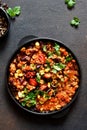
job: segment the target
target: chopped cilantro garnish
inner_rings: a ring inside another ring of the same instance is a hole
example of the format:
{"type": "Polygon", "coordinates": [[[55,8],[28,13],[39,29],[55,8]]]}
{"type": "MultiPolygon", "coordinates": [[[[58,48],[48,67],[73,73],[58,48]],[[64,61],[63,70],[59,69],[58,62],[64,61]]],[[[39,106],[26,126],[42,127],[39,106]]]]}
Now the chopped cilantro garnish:
{"type": "Polygon", "coordinates": [[[54,48],[56,52],[56,54],[60,55],[60,49],[59,51],[60,47],[56,42],[54,48]]]}
{"type": "Polygon", "coordinates": [[[39,94],[41,96],[48,99],[50,97],[47,92],[45,92],[40,90],[36,90],[34,91],[29,92],[21,103],[21,105],[25,107],[25,106],[30,107],[37,105],[36,104],[36,99],[39,94]]]}
{"type": "Polygon", "coordinates": [[[41,77],[41,76],[38,72],[36,75],[36,80],[39,84],[41,77]]]}
{"type": "Polygon", "coordinates": [[[53,65],[53,69],[55,69],[55,70],[59,71],[65,68],[65,64],[60,63],[56,63],[53,65]]]}
{"type": "Polygon", "coordinates": [[[72,57],[71,56],[67,56],[66,58],[66,62],[68,62],[72,60],[72,57]]]}
{"type": "Polygon", "coordinates": [[[29,94],[27,95],[29,98],[30,99],[35,99],[36,97],[34,93],[35,92],[29,92],[29,94]]]}
{"type": "Polygon", "coordinates": [[[46,45],[43,45],[43,51],[46,52],[47,50],[46,45]]]}
{"type": "Polygon", "coordinates": [[[34,92],[32,92],[34,91],[30,92],[26,95],[24,99],[21,103],[22,106],[26,106],[30,107],[36,105],[36,96],[34,92]]]}
{"type": "Polygon", "coordinates": [[[53,56],[53,52],[48,52],[48,58],[52,58],[53,56]]]}
{"type": "Polygon", "coordinates": [[[57,70],[56,69],[52,69],[52,73],[56,74],[57,72],[57,70]]]}
{"type": "Polygon", "coordinates": [[[44,91],[39,90],[35,90],[35,94],[38,95],[44,96],[42,95],[44,95],[44,91]]]}
{"type": "Polygon", "coordinates": [[[24,108],[26,104],[26,101],[22,101],[21,104],[24,108]]]}
{"type": "Polygon", "coordinates": [[[56,42],[54,47],[56,51],[59,51],[60,47],[56,42]]]}

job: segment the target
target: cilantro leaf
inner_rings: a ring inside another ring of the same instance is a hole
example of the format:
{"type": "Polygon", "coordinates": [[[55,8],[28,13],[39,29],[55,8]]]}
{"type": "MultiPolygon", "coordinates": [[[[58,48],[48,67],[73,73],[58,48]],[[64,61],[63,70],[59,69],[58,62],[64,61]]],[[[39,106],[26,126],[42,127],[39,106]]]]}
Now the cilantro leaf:
{"type": "Polygon", "coordinates": [[[47,50],[46,45],[43,45],[43,51],[46,52],[47,50]]]}
{"type": "Polygon", "coordinates": [[[17,17],[15,16],[20,15],[21,11],[21,7],[20,6],[16,6],[13,8],[8,8],[6,11],[8,15],[12,18],[17,17]]]}
{"type": "Polygon", "coordinates": [[[56,69],[52,69],[52,73],[56,74],[57,72],[57,70],[56,69]]]}
{"type": "Polygon", "coordinates": [[[30,93],[26,96],[30,99],[35,99],[36,97],[34,92],[28,92],[30,93]]]}
{"type": "Polygon", "coordinates": [[[26,101],[22,101],[21,104],[24,108],[26,104],[26,101]]]}
{"type": "Polygon", "coordinates": [[[44,91],[40,90],[36,90],[34,91],[36,96],[39,95],[43,96],[44,95],[44,91]]]}
{"type": "Polygon", "coordinates": [[[52,58],[53,56],[53,52],[48,52],[47,56],[48,54],[48,58],[52,58]]]}
{"type": "Polygon", "coordinates": [[[13,13],[14,11],[15,15],[19,15],[21,11],[21,7],[20,6],[15,6],[13,9],[13,13]]]}
{"type": "Polygon", "coordinates": [[[22,106],[32,107],[32,106],[36,105],[36,96],[34,92],[32,91],[30,92],[26,95],[24,99],[21,103],[22,106]]]}
{"type": "Polygon", "coordinates": [[[56,42],[54,47],[56,51],[59,51],[60,47],[56,42]]]}
{"type": "Polygon", "coordinates": [[[59,71],[65,68],[65,64],[60,63],[56,63],[53,65],[53,69],[55,69],[55,70],[59,71]]]}
{"type": "Polygon", "coordinates": [[[68,62],[72,60],[73,58],[71,56],[67,56],[66,58],[66,62],[68,62]]]}
{"type": "Polygon", "coordinates": [[[39,73],[37,73],[36,76],[36,80],[39,84],[40,82],[41,77],[39,73]]]}
{"type": "Polygon", "coordinates": [[[60,47],[56,42],[54,48],[57,54],[60,55],[60,49],[59,51],[60,47]]]}
{"type": "Polygon", "coordinates": [[[65,5],[66,3],[68,8],[73,8],[75,6],[76,2],[75,0],[65,0],[65,5]]]}
{"type": "Polygon", "coordinates": [[[15,17],[15,14],[12,8],[8,8],[7,11],[8,14],[11,18],[15,17]]]}
{"type": "Polygon", "coordinates": [[[29,101],[28,104],[25,104],[29,107],[31,107],[36,105],[36,100],[33,99],[29,101]]]}
{"type": "Polygon", "coordinates": [[[78,26],[80,23],[80,22],[79,18],[75,17],[71,20],[70,24],[73,26],[78,27],[78,26]]]}

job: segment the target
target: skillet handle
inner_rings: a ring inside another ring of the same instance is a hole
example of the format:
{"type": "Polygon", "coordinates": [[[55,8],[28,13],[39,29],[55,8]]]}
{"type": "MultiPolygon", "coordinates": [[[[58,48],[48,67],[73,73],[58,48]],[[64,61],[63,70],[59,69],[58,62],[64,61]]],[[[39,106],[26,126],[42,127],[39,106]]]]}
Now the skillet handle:
{"type": "Polygon", "coordinates": [[[23,43],[26,43],[30,41],[31,39],[38,38],[38,37],[33,35],[29,35],[24,37],[19,41],[18,46],[19,47],[23,45],[25,44],[23,43]]]}

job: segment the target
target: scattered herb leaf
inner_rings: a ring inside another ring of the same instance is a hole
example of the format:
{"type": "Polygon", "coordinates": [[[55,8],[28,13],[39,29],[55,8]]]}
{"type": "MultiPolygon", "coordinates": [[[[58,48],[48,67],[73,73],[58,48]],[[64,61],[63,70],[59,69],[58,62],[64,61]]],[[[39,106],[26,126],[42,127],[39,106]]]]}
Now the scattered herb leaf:
{"type": "Polygon", "coordinates": [[[13,9],[13,10],[15,14],[15,15],[19,15],[21,11],[21,7],[19,6],[15,6],[13,9]]]}
{"type": "Polygon", "coordinates": [[[60,55],[60,49],[59,51],[60,47],[56,42],[54,48],[57,54],[60,55]]]}
{"type": "Polygon", "coordinates": [[[30,100],[29,107],[36,105],[36,100],[30,100]]]}
{"type": "Polygon", "coordinates": [[[56,42],[54,47],[56,51],[59,51],[60,47],[56,42]]]}
{"type": "Polygon", "coordinates": [[[25,105],[29,107],[36,105],[36,96],[34,92],[32,91],[33,92],[29,92],[25,97],[21,104],[22,106],[26,106],[25,105]]]}
{"type": "Polygon", "coordinates": [[[8,14],[11,18],[15,17],[15,14],[12,8],[8,8],[7,11],[8,14]]]}
{"type": "Polygon", "coordinates": [[[72,57],[68,56],[66,58],[66,62],[68,62],[72,60],[72,57]]]}
{"type": "Polygon", "coordinates": [[[48,58],[52,58],[53,57],[53,53],[52,52],[48,52],[48,58]]]}
{"type": "Polygon", "coordinates": [[[39,84],[40,82],[41,77],[39,73],[37,73],[36,76],[36,80],[39,84]]]}
{"type": "Polygon", "coordinates": [[[53,65],[53,69],[57,70],[58,71],[59,71],[65,68],[65,64],[59,63],[55,63],[57,64],[53,65]]]}
{"type": "Polygon", "coordinates": [[[33,91],[29,92],[30,93],[26,96],[30,99],[35,99],[36,97],[33,91]]]}
{"type": "Polygon", "coordinates": [[[47,50],[46,45],[43,46],[43,51],[46,52],[47,50]]]}
{"type": "Polygon", "coordinates": [[[22,101],[21,104],[24,108],[26,104],[26,102],[24,101],[22,101]]]}
{"type": "Polygon", "coordinates": [[[12,18],[17,17],[15,16],[20,15],[21,11],[21,7],[20,6],[16,6],[13,8],[9,8],[6,10],[9,16],[12,18]]]}
{"type": "Polygon", "coordinates": [[[39,90],[34,90],[36,91],[32,91],[27,94],[24,99],[21,103],[21,105],[25,107],[25,106],[30,107],[34,106],[35,104],[36,106],[36,99],[37,95],[43,96],[42,97],[47,99],[50,98],[50,97],[47,92],[46,92],[39,90]]]}
{"type": "Polygon", "coordinates": [[[65,0],[65,5],[66,3],[68,8],[73,8],[75,6],[76,2],[75,0],[65,0]]]}
{"type": "Polygon", "coordinates": [[[80,23],[80,22],[79,18],[75,17],[71,20],[70,24],[73,26],[78,27],[78,26],[80,23]]]}
{"type": "Polygon", "coordinates": [[[57,72],[57,70],[56,69],[52,69],[52,73],[56,74],[57,72]]]}
{"type": "Polygon", "coordinates": [[[39,90],[35,90],[35,94],[36,96],[39,95],[43,96],[44,95],[44,91],[39,90]]]}

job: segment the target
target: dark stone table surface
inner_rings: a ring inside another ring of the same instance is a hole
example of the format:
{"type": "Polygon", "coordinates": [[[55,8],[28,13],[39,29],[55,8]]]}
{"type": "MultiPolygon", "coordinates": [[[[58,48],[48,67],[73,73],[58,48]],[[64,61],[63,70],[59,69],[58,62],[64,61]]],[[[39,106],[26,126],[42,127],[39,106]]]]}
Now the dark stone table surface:
{"type": "Polygon", "coordinates": [[[76,0],[76,5],[74,9],[70,10],[68,10],[64,2],[64,0],[3,0],[3,2],[5,2],[11,7],[13,7],[19,5],[21,6],[21,15],[14,20],[10,20],[11,23],[10,28],[9,34],[6,39],[3,39],[3,41],[0,41],[0,130],[87,130],[87,0],[76,0]],[[18,46],[18,41],[19,43],[20,39],[28,35],[35,35],[39,37],[50,37],[61,41],[74,52],[80,64],[82,75],[82,79],[80,91],[77,99],[70,110],[66,116],[60,119],[49,118],[45,119],[40,117],[34,117],[24,112],[17,108],[10,98],[7,92],[5,83],[6,67],[9,59],[18,46]],[[77,16],[80,20],[81,24],[80,22],[79,28],[76,29],[70,26],[69,21],[75,16],[77,16]]]}

